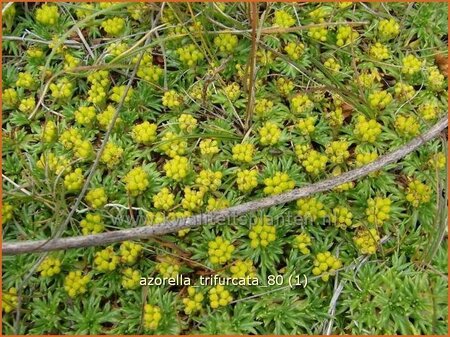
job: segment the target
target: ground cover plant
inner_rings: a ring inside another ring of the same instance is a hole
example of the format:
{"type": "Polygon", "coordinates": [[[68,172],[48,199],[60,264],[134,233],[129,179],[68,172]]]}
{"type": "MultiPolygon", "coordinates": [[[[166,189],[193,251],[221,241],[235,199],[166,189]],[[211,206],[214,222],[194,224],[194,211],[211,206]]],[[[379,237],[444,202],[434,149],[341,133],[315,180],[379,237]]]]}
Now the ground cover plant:
{"type": "MultiPolygon", "coordinates": [[[[162,222],[237,205],[312,184],[368,164],[424,133],[447,114],[447,3],[71,3],[4,3],[2,14],[2,160],[2,240],[8,242],[88,235],[141,226],[158,226],[162,222]]],[[[2,256],[2,333],[7,334],[447,334],[447,199],[446,192],[447,138],[444,132],[397,162],[328,191],[225,221],[147,239],[86,248],[2,256]],[[201,278],[215,278],[257,280],[257,284],[201,284],[201,278]],[[151,280],[177,279],[177,284],[147,284],[151,280]]]]}

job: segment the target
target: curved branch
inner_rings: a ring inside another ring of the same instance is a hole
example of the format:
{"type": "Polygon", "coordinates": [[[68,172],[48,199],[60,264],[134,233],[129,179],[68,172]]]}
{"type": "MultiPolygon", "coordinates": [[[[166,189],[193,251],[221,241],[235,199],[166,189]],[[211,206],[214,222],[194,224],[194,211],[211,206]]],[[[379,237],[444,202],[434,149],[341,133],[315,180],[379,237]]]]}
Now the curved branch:
{"type": "Polygon", "coordinates": [[[103,245],[130,240],[137,240],[178,231],[182,229],[191,228],[206,224],[216,223],[251,212],[277,205],[287,203],[320,192],[329,190],[344,183],[356,180],[382,168],[391,163],[395,162],[404,157],[425,143],[439,135],[448,126],[448,116],[445,116],[425,133],[415,138],[405,145],[394,151],[380,157],[375,161],[364,166],[344,173],[338,176],[281,194],[264,198],[216,211],[197,215],[190,217],[162,223],[154,226],[145,226],[102,233],[92,235],[53,239],[17,242],[4,242],[2,249],[3,255],[15,255],[25,253],[33,253],[103,245]]]}

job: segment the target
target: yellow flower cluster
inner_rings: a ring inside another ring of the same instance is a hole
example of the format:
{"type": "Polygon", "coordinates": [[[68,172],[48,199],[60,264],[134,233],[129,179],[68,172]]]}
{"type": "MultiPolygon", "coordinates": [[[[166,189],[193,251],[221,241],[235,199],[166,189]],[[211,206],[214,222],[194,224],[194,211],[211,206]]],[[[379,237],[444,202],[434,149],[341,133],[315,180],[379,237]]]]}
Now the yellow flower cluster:
{"type": "Polygon", "coordinates": [[[56,5],[52,4],[46,4],[48,3],[44,4],[36,10],[35,15],[36,20],[41,24],[51,26],[56,25],[59,17],[59,13],[58,8],[56,5]]]}
{"type": "Polygon", "coordinates": [[[48,256],[42,262],[37,269],[42,277],[51,277],[60,273],[61,271],[61,263],[60,259],[48,256]]]}
{"type": "Polygon", "coordinates": [[[222,182],[221,180],[223,176],[223,173],[219,171],[205,170],[201,170],[199,173],[198,177],[196,179],[196,184],[200,185],[202,189],[206,190],[215,191],[219,188],[222,182]]]}
{"type": "Polygon", "coordinates": [[[220,236],[216,236],[215,240],[208,242],[208,249],[209,261],[213,264],[218,264],[222,265],[231,259],[233,251],[234,253],[235,248],[229,240],[227,240],[220,236]]]}
{"type": "Polygon", "coordinates": [[[281,131],[277,124],[272,122],[268,121],[259,129],[260,143],[263,145],[273,145],[277,143],[280,139],[281,135],[281,131]]]}
{"type": "Polygon", "coordinates": [[[74,171],[67,174],[64,179],[64,185],[67,191],[70,192],[75,192],[81,190],[82,187],[84,182],[84,176],[83,176],[81,168],[76,168],[74,171]]]}
{"type": "Polygon", "coordinates": [[[124,288],[127,289],[135,289],[139,286],[140,282],[141,275],[139,271],[131,268],[126,268],[123,272],[121,283],[124,288]]]}
{"type": "Polygon", "coordinates": [[[394,92],[395,96],[399,101],[404,102],[413,98],[415,94],[415,91],[413,86],[402,82],[398,82],[394,87],[394,92]]]}
{"type": "Polygon", "coordinates": [[[192,116],[193,115],[187,114],[181,114],[178,120],[179,126],[180,124],[180,129],[189,133],[193,132],[195,129],[197,125],[197,119],[192,116]]]}
{"type": "Polygon", "coordinates": [[[104,231],[105,226],[101,215],[97,213],[88,213],[85,218],[81,221],[80,222],[80,227],[81,225],[83,235],[87,235],[100,233],[104,231]]]}
{"type": "Polygon", "coordinates": [[[261,118],[263,118],[269,115],[273,108],[273,102],[270,100],[264,98],[262,99],[258,99],[255,101],[254,110],[255,115],[261,118]]]}
{"type": "Polygon", "coordinates": [[[234,101],[238,99],[241,93],[240,87],[238,83],[234,82],[224,87],[224,89],[223,89],[225,94],[230,101],[234,101]]]}
{"type": "Polygon", "coordinates": [[[170,192],[169,188],[165,187],[164,186],[157,194],[153,196],[152,200],[153,202],[153,206],[158,209],[165,210],[169,210],[175,203],[175,196],[174,194],[170,192]]]}
{"type": "Polygon", "coordinates": [[[46,122],[42,129],[42,133],[41,138],[44,143],[50,143],[56,140],[57,134],[57,128],[55,122],[52,120],[50,120],[46,122]]]}
{"type": "Polygon", "coordinates": [[[145,121],[141,123],[133,126],[131,133],[131,136],[134,141],[139,144],[149,145],[150,144],[154,141],[156,140],[156,135],[157,125],[153,123],[147,122],[149,121],[145,121]]]}
{"type": "Polygon", "coordinates": [[[142,252],[143,248],[140,244],[135,243],[131,241],[124,241],[120,246],[119,250],[120,262],[123,263],[130,265],[134,264],[137,260],[142,252]]]}
{"type": "Polygon", "coordinates": [[[177,53],[179,56],[180,61],[184,64],[190,67],[194,66],[200,61],[204,59],[204,55],[200,52],[194,44],[188,44],[187,46],[181,47],[177,49],[177,53]]]}
{"type": "Polygon", "coordinates": [[[396,118],[394,123],[396,131],[401,135],[409,138],[418,135],[420,132],[420,126],[419,122],[415,116],[411,115],[406,116],[404,115],[398,115],[396,118]]]}
{"type": "Polygon", "coordinates": [[[379,197],[371,198],[367,201],[368,206],[366,210],[367,219],[370,224],[374,224],[378,226],[382,225],[385,222],[390,219],[390,214],[392,201],[389,197],[385,198],[379,197]]]}
{"type": "Polygon", "coordinates": [[[137,76],[144,80],[154,83],[158,82],[161,77],[163,74],[163,69],[153,64],[153,55],[150,53],[145,53],[141,59],[141,63],[139,65],[137,73],[137,76]]]}
{"type": "Polygon", "coordinates": [[[219,153],[220,150],[218,146],[218,142],[216,140],[210,139],[204,139],[200,141],[199,145],[200,151],[202,155],[213,155],[219,153]]]}
{"type": "Polygon", "coordinates": [[[85,199],[89,206],[95,209],[103,207],[107,202],[107,196],[104,188],[100,187],[99,188],[95,188],[91,190],[86,194],[85,199]]]}
{"type": "Polygon", "coordinates": [[[438,153],[433,154],[431,158],[428,160],[428,164],[434,169],[443,169],[446,167],[447,161],[446,155],[442,152],[438,152],[438,153]]]}
{"type": "Polygon", "coordinates": [[[170,109],[179,108],[182,102],[182,97],[174,90],[170,90],[165,92],[162,98],[162,104],[170,109]]]}
{"type": "Polygon", "coordinates": [[[209,296],[210,304],[211,308],[215,309],[219,307],[220,306],[224,307],[228,305],[233,299],[232,296],[229,291],[224,288],[224,286],[220,284],[216,286],[209,290],[209,296]]]}
{"type": "Polygon", "coordinates": [[[314,104],[309,98],[306,94],[299,94],[292,98],[290,106],[291,106],[291,109],[294,114],[305,114],[311,112],[314,106],[314,104]]]}
{"type": "Polygon", "coordinates": [[[114,167],[119,164],[122,158],[124,152],[123,148],[109,141],[106,145],[104,150],[101,156],[100,161],[106,165],[110,169],[114,167]]]}
{"type": "Polygon", "coordinates": [[[78,66],[80,62],[80,59],[77,58],[68,53],[67,52],[64,56],[64,70],[68,70],[69,71],[78,66]]]}
{"type": "Polygon", "coordinates": [[[110,84],[109,73],[107,70],[100,70],[93,72],[88,75],[87,80],[91,85],[88,91],[88,96],[87,100],[94,104],[101,104],[106,101],[107,93],[108,88],[110,84]]]}
{"type": "Polygon", "coordinates": [[[33,96],[30,96],[30,97],[22,99],[20,102],[19,107],[19,111],[23,112],[24,113],[31,113],[34,109],[36,104],[35,99],[33,96]]]}
{"type": "Polygon", "coordinates": [[[369,88],[373,86],[375,82],[379,82],[381,79],[381,77],[377,69],[371,69],[371,71],[364,71],[358,76],[356,80],[357,84],[365,88],[369,88]]]}
{"type": "Polygon", "coordinates": [[[309,234],[305,233],[300,233],[300,234],[294,237],[293,246],[298,249],[301,253],[305,255],[310,253],[309,245],[310,246],[312,242],[311,236],[309,234]]]}
{"type": "Polygon", "coordinates": [[[357,117],[357,121],[355,125],[354,132],[355,137],[361,141],[370,143],[374,143],[382,132],[381,128],[381,124],[380,124],[374,119],[367,120],[365,116],[361,115],[357,117]]]}
{"type": "Polygon", "coordinates": [[[149,184],[149,174],[145,171],[143,167],[137,167],[129,171],[123,179],[126,185],[126,189],[128,193],[132,196],[137,196],[141,194],[148,188],[149,184]]]}
{"type": "Polygon", "coordinates": [[[161,142],[160,149],[166,154],[170,157],[173,158],[177,156],[180,156],[185,154],[187,149],[187,143],[183,138],[182,140],[182,136],[176,134],[170,131],[169,131],[164,134],[164,135],[161,142]]]}
{"type": "Polygon", "coordinates": [[[369,55],[374,59],[378,61],[382,61],[389,58],[390,56],[389,50],[387,46],[379,42],[377,42],[371,46],[369,50],[369,55]]]}
{"type": "Polygon", "coordinates": [[[224,198],[220,198],[216,199],[212,197],[209,197],[207,203],[207,208],[206,206],[207,211],[211,211],[223,209],[229,207],[229,202],[228,200],[224,198]]]}
{"type": "Polygon", "coordinates": [[[91,125],[96,118],[96,111],[95,107],[91,106],[84,106],[77,109],[74,113],[75,121],[79,124],[84,126],[88,126],[91,125]]]}
{"type": "Polygon", "coordinates": [[[340,69],[340,65],[334,58],[330,57],[331,58],[326,59],[324,63],[323,63],[325,67],[334,72],[338,72],[340,69]]]}
{"type": "Polygon", "coordinates": [[[382,91],[375,91],[370,94],[369,94],[368,98],[369,104],[372,109],[381,110],[385,109],[392,101],[393,99],[391,94],[384,90],[380,90],[382,91]]]}
{"type": "Polygon", "coordinates": [[[161,309],[158,306],[149,304],[145,304],[144,309],[144,313],[143,317],[144,327],[149,330],[156,330],[162,317],[161,309]]]}
{"type": "Polygon", "coordinates": [[[305,46],[303,43],[299,42],[298,43],[294,42],[289,42],[285,47],[284,49],[285,51],[291,59],[296,60],[300,59],[300,58],[303,54],[305,50],[305,46]]]}
{"type": "Polygon", "coordinates": [[[276,26],[286,28],[293,26],[296,22],[294,17],[289,13],[283,10],[278,10],[274,12],[273,25],[276,26]]]}
{"type": "Polygon", "coordinates": [[[441,73],[437,67],[434,66],[427,69],[427,80],[428,86],[431,90],[438,91],[443,89],[445,85],[445,78],[443,74],[441,73]]]}
{"type": "Polygon", "coordinates": [[[21,88],[28,89],[32,89],[35,87],[36,83],[31,73],[25,72],[22,72],[18,73],[18,78],[16,81],[16,86],[21,88]]]}
{"type": "Polygon", "coordinates": [[[292,80],[282,77],[281,77],[276,80],[276,85],[277,89],[281,95],[286,96],[288,96],[293,90],[295,86],[292,80]]]}
{"type": "Polygon", "coordinates": [[[313,175],[317,175],[324,171],[328,160],[327,156],[322,154],[319,152],[315,150],[312,149],[307,152],[305,159],[302,161],[302,165],[308,173],[313,175]]]}
{"type": "Polygon", "coordinates": [[[336,37],[336,45],[341,47],[349,44],[355,42],[355,40],[359,37],[359,33],[351,28],[350,26],[342,26],[338,28],[338,29],[336,37]]]}
{"type": "Polygon", "coordinates": [[[238,39],[237,36],[230,33],[222,33],[224,34],[220,34],[214,38],[214,44],[218,47],[221,52],[225,52],[230,53],[234,50],[238,43],[238,39]]]}
{"type": "MultiPolygon", "coordinates": [[[[106,131],[109,128],[113,118],[116,112],[116,108],[112,105],[108,105],[105,110],[101,113],[97,115],[97,120],[100,127],[101,128],[106,131]]],[[[114,128],[117,129],[118,127],[122,122],[121,118],[117,118],[115,122],[114,128]]]]}
{"type": "Polygon", "coordinates": [[[74,88],[74,83],[67,78],[64,77],[61,79],[56,83],[51,83],[49,87],[51,91],[51,96],[56,99],[69,99],[72,95],[74,88]]]}
{"type": "MultiPolygon", "coordinates": [[[[112,42],[107,48],[107,52],[113,56],[116,57],[126,52],[129,48],[128,44],[127,43],[119,42],[112,42]]],[[[142,58],[141,63],[142,63],[145,56],[149,54],[144,54],[144,55],[142,58]]],[[[140,77],[142,76],[137,75],[140,77]]]]}
{"type": "Polygon", "coordinates": [[[237,144],[233,146],[232,151],[232,156],[233,160],[246,163],[250,163],[253,159],[254,151],[255,153],[255,148],[253,144],[247,143],[243,143],[241,144],[237,144]]]}
{"type": "Polygon", "coordinates": [[[379,37],[383,40],[389,40],[396,37],[399,33],[400,31],[400,27],[398,23],[392,18],[388,20],[387,19],[381,20],[378,25],[378,31],[379,37]]]}
{"type": "Polygon", "coordinates": [[[67,173],[71,171],[70,160],[61,156],[56,156],[52,153],[42,153],[36,165],[38,168],[51,171],[58,175],[63,173],[67,173]]]}
{"type": "Polygon", "coordinates": [[[274,195],[282,193],[286,191],[291,190],[295,187],[295,181],[291,179],[288,173],[284,172],[276,171],[272,177],[267,178],[263,181],[265,185],[263,192],[267,195],[274,195]]]}
{"type": "Polygon", "coordinates": [[[65,277],[64,282],[64,288],[67,293],[69,297],[73,298],[79,295],[86,293],[87,289],[87,285],[91,279],[91,275],[82,275],[82,272],[78,270],[79,271],[72,271],[65,277]]]}
{"type": "Polygon", "coordinates": [[[310,144],[296,144],[294,150],[295,148],[295,153],[299,161],[301,162],[306,159],[307,156],[311,148],[310,144]]]}
{"type": "Polygon", "coordinates": [[[431,102],[426,102],[420,105],[418,109],[419,112],[423,119],[427,121],[430,121],[436,118],[438,114],[438,109],[439,109],[436,103],[437,102],[433,102],[429,101],[431,102]]]}
{"type": "Polygon", "coordinates": [[[134,91],[132,87],[130,87],[127,91],[127,87],[126,85],[122,85],[120,86],[114,86],[112,89],[110,97],[109,97],[111,101],[118,103],[121,101],[126,91],[128,92],[127,93],[124,99],[124,103],[128,103],[131,99],[134,91]]]}
{"type": "Polygon", "coordinates": [[[245,192],[249,192],[255,188],[258,184],[257,179],[258,175],[258,171],[255,169],[251,169],[253,170],[241,170],[237,172],[237,180],[236,180],[238,187],[239,191],[245,192]]]}
{"type": "Polygon", "coordinates": [[[119,262],[119,258],[114,251],[113,247],[111,246],[110,246],[98,252],[95,254],[94,261],[95,269],[96,269],[101,272],[106,272],[115,270],[119,262]]]}
{"type": "Polygon", "coordinates": [[[176,278],[179,273],[180,269],[180,265],[176,259],[170,256],[164,256],[160,258],[161,261],[156,264],[155,268],[162,277],[167,279],[170,278],[176,278]]]}
{"type": "Polygon", "coordinates": [[[184,298],[183,301],[184,307],[184,311],[186,315],[191,315],[202,310],[202,303],[204,299],[204,295],[196,290],[197,289],[191,286],[187,288],[188,296],[189,297],[184,298]]]}
{"type": "Polygon", "coordinates": [[[332,163],[337,164],[341,164],[343,163],[349,158],[350,154],[348,150],[349,146],[350,146],[349,142],[345,141],[333,141],[326,147],[325,152],[327,154],[328,158],[332,163]]]}
{"type": "Polygon", "coordinates": [[[167,177],[171,178],[176,181],[180,181],[185,178],[190,171],[191,167],[187,157],[177,156],[172,159],[167,161],[164,165],[163,168],[167,176],[167,177]]]}
{"type": "Polygon", "coordinates": [[[413,205],[412,206],[417,208],[421,204],[429,202],[431,198],[431,188],[427,185],[418,180],[413,180],[409,182],[406,192],[406,200],[413,205]]]}
{"type": "Polygon", "coordinates": [[[356,167],[360,167],[370,163],[374,161],[378,158],[378,153],[376,152],[360,152],[356,154],[355,163],[356,167]]]}
{"type": "Polygon", "coordinates": [[[18,103],[19,102],[18,95],[16,90],[12,88],[8,88],[3,91],[2,98],[2,103],[7,106],[11,108],[15,107],[18,103]]]}
{"type": "Polygon", "coordinates": [[[328,32],[327,28],[322,26],[320,27],[313,27],[308,30],[308,36],[315,40],[322,42],[324,42],[327,40],[328,32]]]}
{"type": "Polygon", "coordinates": [[[322,252],[317,254],[313,262],[314,266],[312,270],[313,275],[317,276],[321,275],[321,279],[326,282],[328,281],[330,276],[334,276],[337,270],[342,267],[342,263],[340,259],[334,256],[328,251],[322,252]]]}
{"type": "Polygon", "coordinates": [[[104,30],[108,35],[113,36],[118,36],[124,31],[126,22],[125,23],[125,19],[118,17],[114,17],[112,18],[104,20],[101,25],[104,30]]]}
{"type": "Polygon", "coordinates": [[[352,221],[353,215],[348,208],[339,206],[338,206],[333,209],[331,214],[330,217],[331,222],[337,227],[341,229],[345,229],[351,226],[352,226],[352,221]]]}
{"type": "Polygon", "coordinates": [[[275,241],[276,237],[276,230],[275,226],[269,224],[269,217],[263,217],[257,219],[255,223],[252,227],[249,233],[249,237],[251,241],[250,246],[255,249],[255,248],[260,247],[264,248],[268,246],[271,242],[275,241]]]}
{"type": "Polygon", "coordinates": [[[14,286],[7,291],[8,292],[3,292],[2,297],[2,309],[5,313],[9,313],[13,311],[17,306],[18,302],[17,290],[14,286]]]}
{"type": "Polygon", "coordinates": [[[195,211],[199,209],[203,204],[203,200],[205,193],[205,189],[196,190],[192,189],[189,187],[185,187],[184,190],[184,196],[181,202],[183,208],[190,211],[195,211]]]}
{"type": "Polygon", "coordinates": [[[14,210],[12,205],[8,203],[4,202],[2,205],[2,224],[4,224],[9,221],[12,220],[13,216],[13,210],[14,210]]]}
{"type": "Polygon", "coordinates": [[[406,55],[402,60],[402,73],[409,75],[413,75],[418,72],[419,72],[422,66],[422,62],[416,57],[413,55],[406,55]]]}
{"type": "Polygon", "coordinates": [[[377,249],[378,244],[380,240],[380,236],[375,228],[366,229],[359,231],[353,239],[355,244],[360,252],[364,254],[370,255],[375,253],[377,249]]]}
{"type": "Polygon", "coordinates": [[[307,220],[311,220],[316,221],[314,220],[320,219],[326,216],[326,212],[324,208],[324,204],[314,197],[299,199],[296,203],[298,209],[297,214],[307,220]]]}
{"type": "Polygon", "coordinates": [[[297,121],[296,127],[298,128],[302,135],[307,136],[311,135],[315,130],[315,125],[317,118],[316,116],[309,116],[311,117],[301,118],[297,121]]]}
{"type": "Polygon", "coordinates": [[[256,270],[251,260],[247,259],[248,260],[238,260],[230,267],[230,271],[232,275],[233,278],[244,278],[248,277],[252,278],[256,276],[256,270]]]}

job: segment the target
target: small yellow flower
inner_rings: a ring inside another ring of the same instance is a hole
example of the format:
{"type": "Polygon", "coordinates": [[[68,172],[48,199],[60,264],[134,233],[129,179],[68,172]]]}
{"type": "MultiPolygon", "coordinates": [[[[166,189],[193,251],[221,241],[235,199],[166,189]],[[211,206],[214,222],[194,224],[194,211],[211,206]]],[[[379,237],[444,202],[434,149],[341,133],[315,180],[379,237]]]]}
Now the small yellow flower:
{"type": "Polygon", "coordinates": [[[211,308],[216,309],[219,307],[226,307],[233,299],[229,291],[225,289],[224,285],[219,284],[213,288],[209,291],[209,304],[211,308]]]}
{"type": "Polygon", "coordinates": [[[99,188],[95,188],[91,190],[86,194],[85,199],[89,206],[95,209],[103,207],[107,202],[107,196],[104,188],[100,187],[99,188]]]}
{"type": "Polygon", "coordinates": [[[276,26],[286,28],[293,26],[296,22],[295,18],[290,14],[287,12],[283,10],[278,10],[274,12],[273,25],[276,26]]]}
{"type": "Polygon", "coordinates": [[[379,226],[385,222],[390,219],[390,215],[392,200],[389,198],[376,197],[374,198],[370,198],[367,202],[368,206],[366,210],[367,219],[369,223],[379,226]]]}
{"type": "Polygon", "coordinates": [[[263,190],[266,195],[274,195],[279,194],[286,191],[291,190],[295,187],[295,181],[291,179],[289,175],[285,172],[276,171],[273,176],[268,178],[264,179],[265,186],[263,190]]]}
{"type": "Polygon", "coordinates": [[[265,123],[264,122],[263,128],[262,126],[259,130],[260,141],[261,145],[273,145],[277,143],[280,139],[281,135],[281,131],[277,124],[269,121],[265,123]]]}
{"type": "Polygon", "coordinates": [[[422,62],[417,58],[413,55],[406,55],[402,60],[402,73],[405,74],[409,75],[413,75],[421,70],[422,64],[422,62]]]}
{"type": "Polygon", "coordinates": [[[222,265],[226,263],[227,261],[231,260],[232,254],[234,252],[235,248],[229,240],[227,240],[220,236],[216,236],[215,240],[208,242],[208,252],[209,260],[212,264],[216,264],[222,265]]]}
{"type": "Polygon", "coordinates": [[[276,237],[276,229],[274,225],[270,225],[268,217],[257,218],[249,233],[249,237],[251,241],[250,246],[254,249],[260,246],[260,247],[264,248],[268,246],[271,242],[275,241],[276,237]]]}
{"type": "Polygon", "coordinates": [[[149,330],[156,330],[162,317],[162,313],[160,307],[153,305],[149,304],[145,304],[144,309],[144,315],[143,317],[144,327],[149,330]]]}
{"type": "Polygon", "coordinates": [[[125,23],[126,25],[125,19],[118,17],[114,17],[112,18],[104,20],[101,25],[104,30],[108,35],[113,36],[118,36],[122,34],[125,29],[125,23]]]}
{"type": "Polygon", "coordinates": [[[330,276],[334,276],[337,270],[342,267],[342,263],[340,259],[334,256],[328,251],[319,253],[315,256],[314,263],[313,261],[314,266],[312,270],[313,275],[318,276],[320,275],[323,281],[328,281],[330,276]]]}
{"type": "Polygon", "coordinates": [[[137,196],[141,194],[148,188],[149,184],[149,174],[145,171],[143,167],[137,167],[129,171],[123,179],[126,185],[126,189],[128,193],[132,196],[137,196]]]}
{"type": "Polygon", "coordinates": [[[406,199],[413,207],[417,208],[421,204],[428,203],[431,199],[431,188],[427,185],[418,180],[411,180],[408,185],[406,192],[406,199]]]}

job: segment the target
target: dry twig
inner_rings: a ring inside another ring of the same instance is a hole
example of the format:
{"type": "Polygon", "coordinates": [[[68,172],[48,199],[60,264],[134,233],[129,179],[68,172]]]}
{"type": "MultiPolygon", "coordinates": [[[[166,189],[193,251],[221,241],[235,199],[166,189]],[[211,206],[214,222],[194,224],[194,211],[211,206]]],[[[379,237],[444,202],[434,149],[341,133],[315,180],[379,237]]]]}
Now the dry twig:
{"type": "Polygon", "coordinates": [[[145,226],[91,235],[47,240],[42,240],[18,242],[4,242],[2,250],[4,255],[13,255],[25,253],[42,252],[74,248],[78,248],[103,245],[130,240],[145,239],[154,236],[175,232],[182,229],[191,228],[206,224],[216,223],[265,208],[286,203],[320,192],[326,191],[347,182],[356,180],[399,160],[415,150],[423,144],[436,137],[447,128],[449,116],[445,116],[425,133],[417,137],[398,149],[378,158],[377,160],[362,167],[344,173],[338,176],[281,194],[264,198],[221,210],[197,215],[187,218],[166,222],[153,226],[145,226]]]}

